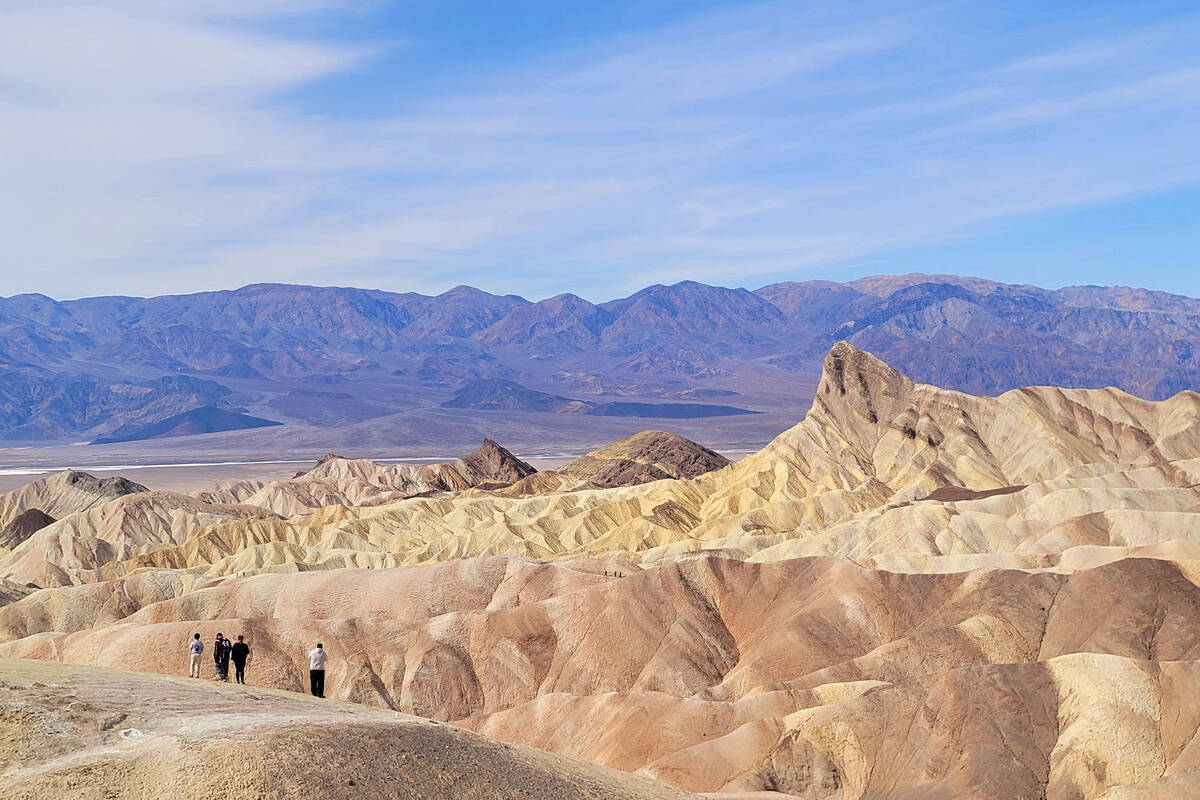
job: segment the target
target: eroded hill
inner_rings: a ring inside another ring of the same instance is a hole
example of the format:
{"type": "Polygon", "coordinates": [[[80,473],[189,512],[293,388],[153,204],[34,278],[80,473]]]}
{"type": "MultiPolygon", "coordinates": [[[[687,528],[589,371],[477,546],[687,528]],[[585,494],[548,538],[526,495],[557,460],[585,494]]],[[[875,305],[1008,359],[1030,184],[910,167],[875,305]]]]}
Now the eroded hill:
{"type": "Polygon", "coordinates": [[[254,649],[250,683],[302,691],[307,649],[318,639],[330,650],[329,692],[339,699],[456,723],[487,735],[649,777],[688,791],[737,796],[816,798],[1186,798],[1198,791],[1195,702],[1200,683],[1200,396],[1186,392],[1155,403],[1117,391],[1033,387],[982,398],[915,383],[870,354],[842,342],[829,351],[809,415],[760,452],[729,465],[655,432],[596,451],[577,473],[529,473],[496,445],[431,474],[332,457],[291,482],[215,488],[196,497],[144,491],[84,505],[36,532],[0,562],[11,595],[0,609],[0,655],[183,675],[190,635],[241,632],[254,649]],[[599,487],[609,473],[635,485],[599,487]]]}
{"type": "Polygon", "coordinates": [[[501,489],[405,498],[383,493],[374,478],[354,473],[353,462],[328,462],[349,471],[350,488],[295,501],[296,491],[310,486],[304,477],[266,492],[279,500],[248,501],[262,486],[225,489],[190,499],[164,498],[174,511],[143,516],[162,520],[143,547],[93,551],[87,532],[122,510],[120,501],[91,510],[96,519],[76,531],[68,517],[39,532],[0,562],[0,575],[47,586],[110,579],[143,568],[184,568],[214,576],[245,571],[352,566],[381,567],[500,553],[543,559],[620,554],[647,563],[709,548],[752,559],[808,555],[845,555],[898,569],[933,571],[977,564],[1039,566],[1119,558],[1136,548],[1167,549],[1193,541],[1195,510],[1200,504],[1200,395],[1185,393],[1154,403],[1114,390],[1018,389],[995,398],[972,396],[915,383],[867,353],[841,343],[829,353],[817,397],[805,419],[753,456],[690,480],[669,480],[605,490],[584,481],[557,479],[523,492],[501,489]],[[65,530],[75,531],[49,548],[40,545],[65,530]],[[245,505],[213,507],[213,501],[245,505]]]}

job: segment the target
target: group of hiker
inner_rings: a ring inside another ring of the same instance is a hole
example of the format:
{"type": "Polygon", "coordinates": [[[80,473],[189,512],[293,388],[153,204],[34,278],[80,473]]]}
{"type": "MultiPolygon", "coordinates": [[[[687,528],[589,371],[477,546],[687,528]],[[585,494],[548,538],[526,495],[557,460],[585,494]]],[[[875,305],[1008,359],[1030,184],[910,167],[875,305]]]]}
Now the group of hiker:
{"type": "MultiPolygon", "coordinates": [[[[235,643],[221,633],[217,633],[213,648],[213,655],[217,679],[228,682],[230,662],[235,665],[235,679],[238,684],[245,685],[245,671],[251,655],[251,650],[244,640],[244,636],[239,634],[235,643]]],[[[317,643],[315,648],[308,653],[310,685],[312,694],[317,697],[324,697],[325,666],[327,657],[322,643],[317,643]]],[[[193,639],[189,644],[190,663],[189,668],[190,677],[201,678],[202,655],[205,648],[200,633],[195,633],[193,639]]]]}

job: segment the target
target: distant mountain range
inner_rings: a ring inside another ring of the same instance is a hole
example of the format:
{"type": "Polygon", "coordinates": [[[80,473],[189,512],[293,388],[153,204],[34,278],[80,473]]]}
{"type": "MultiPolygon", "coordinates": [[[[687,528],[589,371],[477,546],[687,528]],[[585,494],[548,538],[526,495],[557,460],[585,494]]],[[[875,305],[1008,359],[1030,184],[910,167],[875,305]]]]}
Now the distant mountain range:
{"type": "Polygon", "coordinates": [[[835,340],[849,340],[921,380],[976,393],[995,394],[1021,385],[1114,386],[1154,400],[1200,385],[1200,299],[1129,288],[1079,287],[1051,290],[941,274],[871,277],[844,284],[819,281],[773,284],[751,292],[690,282],[651,286],[628,297],[596,305],[569,293],[537,302],[461,286],[439,295],[282,285],[252,285],[237,290],[150,298],[102,297],[59,302],[37,294],[0,299],[0,439],[14,443],[110,439],[194,433],[269,422],[326,427],[456,402],[463,408],[558,413],[564,401],[584,411],[622,402],[612,413],[672,417],[680,412],[643,407],[673,398],[677,405],[704,406],[703,399],[747,396],[747,411],[760,399],[819,372],[820,360],[835,340]],[[495,398],[475,396],[486,385],[508,387],[495,398]]]}

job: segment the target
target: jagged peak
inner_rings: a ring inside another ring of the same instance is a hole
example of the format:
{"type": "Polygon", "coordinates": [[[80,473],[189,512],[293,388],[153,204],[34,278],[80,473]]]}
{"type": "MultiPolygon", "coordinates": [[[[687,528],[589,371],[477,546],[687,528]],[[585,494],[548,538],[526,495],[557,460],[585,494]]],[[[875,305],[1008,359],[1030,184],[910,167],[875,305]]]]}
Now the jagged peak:
{"type": "Polygon", "coordinates": [[[492,439],[485,437],[482,441],[481,445],[476,452],[485,451],[499,451],[511,454],[507,449],[502,447],[499,443],[492,439]]]}
{"type": "Polygon", "coordinates": [[[491,438],[485,438],[479,448],[462,458],[460,462],[479,470],[489,477],[513,482],[537,471],[536,469],[522,460],[491,438]]]}
{"type": "Polygon", "coordinates": [[[510,461],[519,462],[517,456],[494,440],[490,438],[484,438],[480,447],[468,456],[485,455],[496,455],[510,461]]]}
{"type": "Polygon", "coordinates": [[[819,396],[829,395],[866,397],[881,391],[897,391],[903,387],[912,385],[912,381],[897,370],[869,352],[860,349],[846,341],[839,341],[832,346],[823,363],[822,375],[818,392],[819,396]]]}

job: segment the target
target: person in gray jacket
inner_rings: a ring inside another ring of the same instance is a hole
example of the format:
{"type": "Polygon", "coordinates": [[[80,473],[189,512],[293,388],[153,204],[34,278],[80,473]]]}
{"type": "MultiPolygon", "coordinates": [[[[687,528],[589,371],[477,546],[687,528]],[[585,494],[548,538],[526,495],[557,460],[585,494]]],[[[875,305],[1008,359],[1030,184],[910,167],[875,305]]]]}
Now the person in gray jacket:
{"type": "Polygon", "coordinates": [[[195,678],[200,677],[202,655],[204,648],[200,633],[195,633],[193,639],[189,644],[190,663],[189,676],[195,678]]]}

